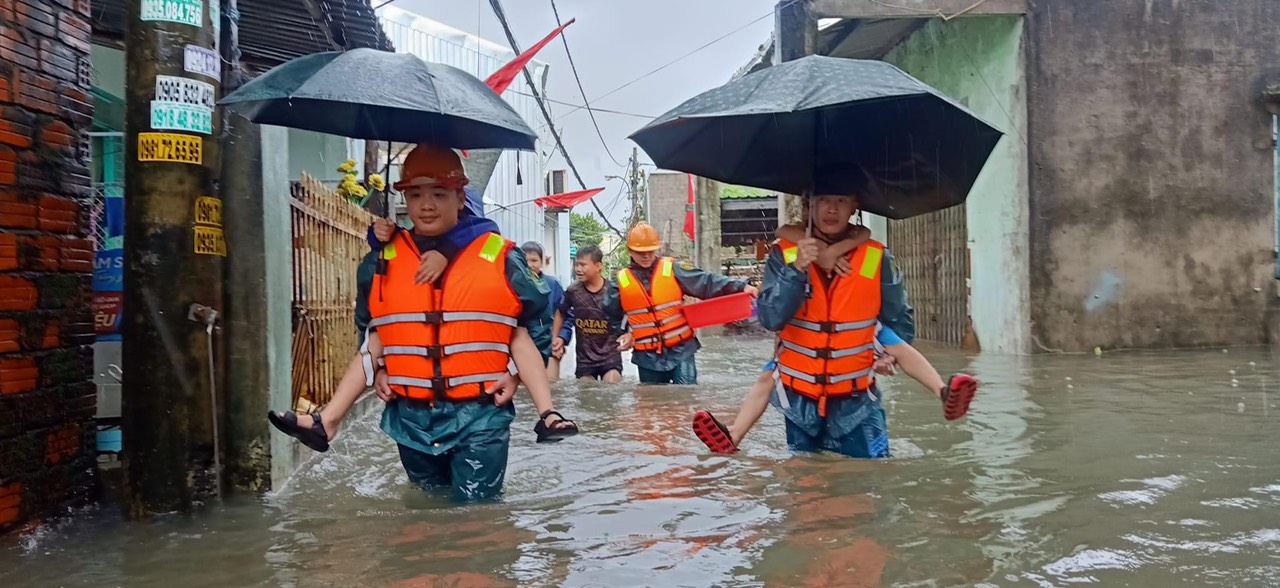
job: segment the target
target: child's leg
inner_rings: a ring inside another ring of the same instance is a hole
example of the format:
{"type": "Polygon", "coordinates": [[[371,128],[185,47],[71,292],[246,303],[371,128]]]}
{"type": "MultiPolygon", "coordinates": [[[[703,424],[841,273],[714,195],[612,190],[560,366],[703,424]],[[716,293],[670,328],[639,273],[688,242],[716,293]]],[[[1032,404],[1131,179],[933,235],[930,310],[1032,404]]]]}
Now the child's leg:
{"type": "Polygon", "coordinates": [[[734,444],[739,445],[747,433],[758,421],[768,408],[769,398],[775,387],[774,372],[771,370],[763,372],[749,391],[734,421],[729,427],[734,444]]]}
{"type": "Polygon", "coordinates": [[[886,346],[886,352],[895,358],[899,366],[910,376],[932,392],[944,403],[944,415],[947,420],[955,420],[967,414],[971,402],[978,388],[978,382],[970,376],[963,374],[955,374],[945,383],[936,370],[920,352],[907,343],[886,346]]]}
{"type": "Polygon", "coordinates": [[[368,388],[366,370],[366,356],[369,364],[375,363],[382,354],[382,346],[376,333],[369,333],[367,355],[363,353],[358,354],[353,358],[335,390],[332,399],[320,410],[318,423],[322,430],[317,432],[315,418],[300,417],[291,411],[273,412],[269,417],[273,424],[283,432],[295,437],[313,449],[319,451],[325,451],[338,430],[343,419],[358,399],[368,388]]]}
{"type": "Polygon", "coordinates": [[[771,361],[765,367],[757,381],[748,392],[732,425],[726,427],[708,411],[699,411],[694,415],[692,424],[695,435],[715,453],[732,453],[738,450],[738,445],[767,409],[770,394],[776,384],[773,378],[775,364],[771,361]]]}
{"type": "Polygon", "coordinates": [[[897,363],[907,375],[921,384],[932,393],[941,398],[942,390],[945,385],[940,375],[927,359],[920,352],[910,345],[905,343],[885,347],[888,354],[897,360],[897,363]]]}

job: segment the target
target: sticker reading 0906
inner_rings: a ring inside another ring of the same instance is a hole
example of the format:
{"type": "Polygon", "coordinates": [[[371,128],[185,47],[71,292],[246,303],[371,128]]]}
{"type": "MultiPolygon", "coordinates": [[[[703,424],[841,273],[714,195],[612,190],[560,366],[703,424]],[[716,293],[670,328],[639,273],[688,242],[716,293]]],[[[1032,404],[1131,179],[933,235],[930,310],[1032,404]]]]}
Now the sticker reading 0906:
{"type": "Polygon", "coordinates": [[[189,135],[165,133],[150,133],[144,132],[138,134],[138,161],[147,162],[174,162],[198,165],[202,164],[202,155],[203,141],[201,137],[189,135]]]}
{"type": "Polygon", "coordinates": [[[226,245],[222,229],[213,227],[194,226],[194,253],[202,255],[209,255],[226,256],[226,245]]]}

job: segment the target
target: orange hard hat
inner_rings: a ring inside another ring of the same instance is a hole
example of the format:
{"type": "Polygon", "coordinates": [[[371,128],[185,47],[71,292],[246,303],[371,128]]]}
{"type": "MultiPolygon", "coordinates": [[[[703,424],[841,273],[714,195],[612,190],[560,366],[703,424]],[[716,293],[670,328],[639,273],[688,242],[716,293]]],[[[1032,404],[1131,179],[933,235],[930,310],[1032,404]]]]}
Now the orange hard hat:
{"type": "Polygon", "coordinates": [[[398,192],[414,185],[431,185],[438,184],[450,189],[461,189],[469,182],[467,178],[458,154],[449,148],[428,144],[419,144],[408,153],[401,169],[401,179],[393,186],[398,192]]]}
{"type": "Polygon", "coordinates": [[[641,222],[635,225],[630,231],[628,236],[627,245],[630,250],[641,252],[648,252],[660,250],[662,244],[661,240],[657,231],[654,227],[646,223],[641,222]]]}

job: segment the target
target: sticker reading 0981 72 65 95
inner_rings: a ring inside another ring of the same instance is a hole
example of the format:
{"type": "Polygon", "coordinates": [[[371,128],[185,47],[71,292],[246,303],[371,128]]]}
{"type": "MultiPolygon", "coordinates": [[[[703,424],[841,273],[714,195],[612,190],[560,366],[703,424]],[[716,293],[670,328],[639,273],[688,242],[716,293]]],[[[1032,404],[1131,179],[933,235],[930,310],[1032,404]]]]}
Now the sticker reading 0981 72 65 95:
{"type": "Polygon", "coordinates": [[[190,135],[166,133],[145,133],[138,134],[138,161],[145,162],[172,162],[199,165],[203,162],[202,153],[203,141],[201,137],[190,135]]]}

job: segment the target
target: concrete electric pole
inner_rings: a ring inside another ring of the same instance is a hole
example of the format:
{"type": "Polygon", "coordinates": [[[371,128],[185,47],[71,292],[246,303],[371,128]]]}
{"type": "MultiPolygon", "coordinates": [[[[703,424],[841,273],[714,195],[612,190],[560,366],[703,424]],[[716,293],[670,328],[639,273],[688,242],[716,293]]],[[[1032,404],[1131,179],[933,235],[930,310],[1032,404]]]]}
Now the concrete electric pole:
{"type": "Polygon", "coordinates": [[[216,0],[143,0],[127,3],[126,74],[126,215],[124,284],[122,421],[126,514],[134,519],[172,511],[188,511],[208,497],[218,495],[220,481],[215,392],[215,333],[222,309],[223,259],[227,254],[218,184],[218,120],[213,111],[221,85],[218,41],[221,7],[216,0]]]}

